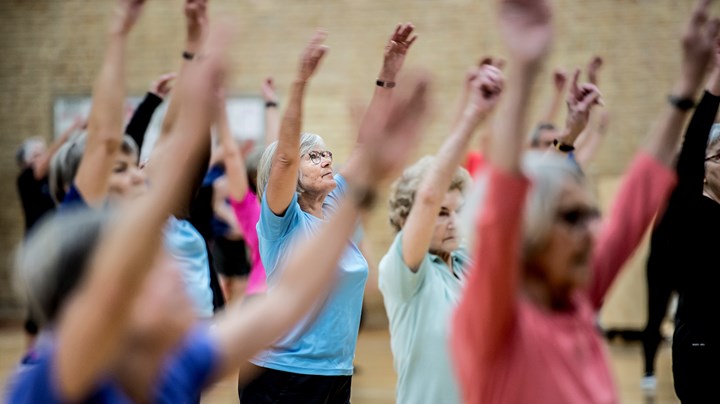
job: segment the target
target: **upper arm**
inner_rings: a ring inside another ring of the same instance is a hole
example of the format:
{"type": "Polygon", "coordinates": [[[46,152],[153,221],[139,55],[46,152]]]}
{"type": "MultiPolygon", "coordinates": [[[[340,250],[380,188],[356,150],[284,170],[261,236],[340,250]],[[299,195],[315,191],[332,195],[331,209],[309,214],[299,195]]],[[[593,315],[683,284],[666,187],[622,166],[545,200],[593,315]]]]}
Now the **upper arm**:
{"type": "Polygon", "coordinates": [[[283,215],[294,198],[296,193],[298,180],[299,160],[297,151],[281,151],[279,143],[276,151],[272,158],[272,163],[269,177],[265,192],[265,199],[271,211],[277,215],[283,215]]]}
{"type": "Polygon", "coordinates": [[[390,247],[387,253],[382,259],[379,266],[379,287],[384,296],[398,296],[400,300],[405,301],[410,299],[416,292],[425,280],[427,270],[425,267],[427,252],[418,266],[413,269],[407,265],[403,257],[403,246],[404,233],[400,232],[396,237],[393,243],[390,247]]]}
{"type": "Polygon", "coordinates": [[[592,268],[592,280],[588,289],[590,299],[596,309],[601,307],[604,297],[619,271],[640,243],[654,217],[660,208],[665,204],[675,182],[675,176],[673,172],[658,161],[643,152],[635,159],[615,198],[609,216],[603,226],[593,253],[592,268]]]}
{"type": "Polygon", "coordinates": [[[78,190],[83,196],[86,202],[90,205],[97,205],[106,199],[109,185],[109,180],[123,139],[120,135],[116,139],[104,138],[98,139],[98,134],[89,133],[87,140],[85,149],[82,156],[74,182],[78,190]]]}
{"type": "Polygon", "coordinates": [[[488,167],[489,176],[486,196],[476,221],[475,259],[463,295],[455,312],[453,325],[454,341],[459,341],[470,351],[470,360],[485,359],[497,352],[500,346],[504,343],[516,320],[516,309],[521,265],[520,256],[525,197],[528,187],[528,182],[524,177],[499,171],[494,167],[488,167]]]}

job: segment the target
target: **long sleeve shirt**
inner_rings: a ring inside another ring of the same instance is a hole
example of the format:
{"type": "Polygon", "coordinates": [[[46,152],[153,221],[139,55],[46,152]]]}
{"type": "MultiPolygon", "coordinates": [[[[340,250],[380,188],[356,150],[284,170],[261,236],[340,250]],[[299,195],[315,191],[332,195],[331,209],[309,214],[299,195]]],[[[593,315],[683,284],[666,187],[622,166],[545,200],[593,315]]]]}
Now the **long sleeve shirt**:
{"type": "Polygon", "coordinates": [[[618,401],[601,338],[595,326],[595,315],[618,272],[640,242],[655,213],[663,203],[675,183],[675,173],[645,153],[641,153],[633,162],[595,245],[591,263],[592,276],[589,286],[572,294],[573,310],[553,312],[532,303],[520,295],[522,231],[525,201],[530,184],[525,177],[507,174],[490,165],[486,199],[476,224],[477,232],[476,256],[467,287],[454,316],[451,347],[464,401],[468,403],[614,403],[618,401]]]}

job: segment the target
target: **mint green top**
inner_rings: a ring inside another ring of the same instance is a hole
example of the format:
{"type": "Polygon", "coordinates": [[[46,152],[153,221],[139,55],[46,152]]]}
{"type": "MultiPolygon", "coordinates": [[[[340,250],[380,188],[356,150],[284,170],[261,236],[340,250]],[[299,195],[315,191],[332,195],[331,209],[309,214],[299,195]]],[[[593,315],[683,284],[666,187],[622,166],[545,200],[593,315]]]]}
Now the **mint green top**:
{"type": "Polygon", "coordinates": [[[449,269],[446,263],[436,255],[428,253],[414,274],[402,259],[402,232],[400,232],[379,265],[379,283],[390,324],[391,344],[398,380],[396,392],[398,404],[442,403],[446,404],[461,403],[460,396],[450,359],[449,342],[450,323],[453,310],[459,300],[469,264],[466,251],[460,248],[451,254],[454,274],[449,269]]]}

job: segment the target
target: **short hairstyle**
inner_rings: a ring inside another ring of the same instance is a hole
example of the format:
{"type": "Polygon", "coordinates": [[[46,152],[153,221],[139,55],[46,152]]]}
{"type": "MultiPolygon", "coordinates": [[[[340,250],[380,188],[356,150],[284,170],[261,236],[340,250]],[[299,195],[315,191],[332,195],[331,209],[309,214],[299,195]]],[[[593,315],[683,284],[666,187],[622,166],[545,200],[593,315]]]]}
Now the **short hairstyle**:
{"type": "Polygon", "coordinates": [[[51,323],[56,319],[67,300],[85,277],[89,260],[97,246],[105,225],[110,217],[107,211],[102,210],[75,208],[59,214],[48,215],[42,220],[17,251],[15,255],[14,272],[20,294],[27,300],[32,317],[40,327],[51,323]]]}
{"type": "Polygon", "coordinates": [[[551,123],[539,123],[535,128],[531,134],[530,139],[530,145],[533,147],[540,147],[540,135],[543,131],[552,130],[557,130],[556,126],[551,123]]]}
{"type": "MultiPolygon", "coordinates": [[[[572,181],[586,187],[586,179],[577,165],[566,156],[540,151],[526,151],[523,157],[522,164],[523,172],[532,182],[525,204],[523,223],[522,258],[524,263],[531,261],[536,255],[546,247],[554,224],[561,195],[568,181],[572,181]]],[[[475,248],[477,235],[476,222],[477,217],[484,207],[488,176],[484,174],[477,179],[466,201],[466,206],[473,207],[466,210],[461,219],[461,232],[468,240],[470,248],[475,248]]]]}
{"type": "MultiPolygon", "coordinates": [[[[418,188],[430,169],[433,169],[436,163],[436,158],[433,156],[425,156],[409,167],[404,170],[402,174],[392,185],[389,200],[389,222],[396,232],[401,231],[410,212],[413,206],[418,188]]],[[[462,167],[458,167],[453,176],[448,191],[457,190],[464,194],[470,182],[470,176],[467,170],[462,167]]]]}
{"type": "Polygon", "coordinates": [[[20,145],[16,151],[15,155],[16,163],[19,168],[24,168],[27,166],[31,151],[33,146],[38,144],[45,145],[45,141],[39,137],[32,137],[27,139],[20,145]]]}
{"type": "MultiPolygon", "coordinates": [[[[260,159],[257,170],[257,184],[258,196],[262,198],[267,186],[269,179],[272,165],[272,161],[277,149],[277,141],[276,141],[267,146],[260,159]]],[[[301,137],[299,155],[302,156],[310,151],[317,146],[324,144],[323,138],[316,134],[308,133],[302,133],[301,137]]],[[[299,182],[299,176],[298,179],[298,191],[300,191],[299,182]]]]}
{"type": "MultiPolygon", "coordinates": [[[[87,134],[84,133],[63,144],[60,148],[53,156],[50,163],[49,185],[51,196],[57,205],[63,201],[67,189],[73,181],[77,173],[86,146],[87,134]]],[[[121,152],[125,154],[133,155],[137,163],[139,156],[139,150],[138,146],[130,136],[124,135],[121,147],[121,152]]]]}

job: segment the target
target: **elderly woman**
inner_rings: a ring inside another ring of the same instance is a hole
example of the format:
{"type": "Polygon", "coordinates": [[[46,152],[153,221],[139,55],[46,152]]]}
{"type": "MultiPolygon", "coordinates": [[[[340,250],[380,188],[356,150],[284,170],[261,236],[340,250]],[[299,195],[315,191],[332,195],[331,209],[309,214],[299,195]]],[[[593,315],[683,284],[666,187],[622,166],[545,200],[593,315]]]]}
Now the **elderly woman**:
{"type": "MultiPolygon", "coordinates": [[[[258,170],[258,191],[262,196],[260,220],[257,226],[262,259],[267,275],[268,292],[271,296],[282,265],[287,259],[287,254],[294,250],[298,239],[311,233],[332,214],[336,211],[339,198],[347,192],[347,176],[363,168],[368,164],[356,149],[339,174],[335,174],[332,167],[333,155],[326,147],[321,137],[311,134],[301,134],[302,122],[302,104],[306,86],[327,49],[323,44],[326,34],[319,31],[314,36],[302,56],[299,73],[291,88],[287,109],[281,123],[278,141],[268,146],[261,159],[258,170]]],[[[368,273],[368,265],[357,246],[348,238],[347,248],[338,264],[336,286],[327,300],[309,317],[267,351],[257,356],[252,362],[265,372],[242,390],[240,399],[245,404],[273,402],[283,399],[306,403],[349,402],[354,353],[357,339],[364,289],[368,273]]],[[[395,86],[395,77],[400,69],[408,48],[413,42],[413,25],[405,24],[397,27],[385,50],[384,62],[367,115],[371,117],[386,110],[395,86]]],[[[304,264],[310,268],[316,264],[311,261],[304,264]]],[[[364,141],[360,135],[357,143],[364,141]]]]}
{"type": "MultiPolygon", "coordinates": [[[[675,175],[671,167],[675,147],[687,112],[671,105],[665,109],[650,134],[649,141],[631,165],[604,226],[595,234],[591,229],[598,212],[576,166],[566,159],[549,155],[529,158],[523,171],[521,161],[526,117],[533,81],[552,41],[551,12],[547,1],[504,0],[500,6],[502,35],[511,55],[506,104],[502,105],[490,155],[485,195],[476,224],[475,264],[455,314],[451,346],[465,402],[472,403],[612,403],[618,400],[601,338],[595,327],[595,316],[620,269],[640,242],[655,213],[664,203],[675,181],[675,175]]],[[[706,26],[706,3],[697,10],[688,28],[683,45],[682,74],[672,92],[675,97],[692,97],[698,89],[717,30],[706,26]]],[[[596,102],[599,94],[592,90],[581,92],[578,104],[582,109],[596,102]]]]}
{"type": "MultiPolygon", "coordinates": [[[[360,152],[369,166],[347,175],[348,196],[337,202],[337,213],[291,256],[275,286],[277,294],[260,296],[247,304],[234,304],[225,315],[217,319],[212,329],[196,322],[186,295],[182,292],[177,265],[161,248],[161,230],[180,197],[192,186],[186,180],[201,160],[219,88],[215,88],[226,74],[222,57],[227,37],[210,32],[205,58],[187,69],[179,83],[184,99],[178,125],[179,136],[174,136],[166,143],[167,154],[158,157],[161,164],[154,184],[144,194],[117,207],[119,214],[110,218],[100,210],[66,212],[45,223],[23,247],[17,258],[17,269],[34,308],[45,325],[41,344],[10,380],[7,402],[20,403],[91,402],[95,403],[144,402],[180,403],[196,401],[203,387],[233,371],[256,352],[281,336],[323,299],[331,288],[338,261],[361,213],[371,207],[377,182],[397,171],[415,147],[425,106],[427,82],[417,82],[410,97],[389,102],[387,111],[370,119],[364,137],[366,150],[360,152]],[[312,269],[304,264],[312,260],[312,269]]],[[[143,3],[122,1],[117,18],[121,19],[124,37],[143,3]]]]}
{"type": "Polygon", "coordinates": [[[694,113],[686,132],[677,163],[678,185],[671,197],[666,211],[652,237],[650,254],[647,265],[649,318],[644,337],[646,377],[653,377],[655,355],[660,338],[659,328],[667,308],[667,301],[672,290],[676,289],[679,293],[675,332],[672,340],[673,368],[675,391],[682,402],[703,402],[716,394],[714,384],[720,374],[717,367],[720,356],[720,327],[712,316],[720,310],[717,297],[717,286],[720,280],[716,250],[720,243],[720,233],[701,229],[717,229],[720,225],[720,124],[713,125],[720,103],[720,44],[715,43],[715,66],[703,96],[694,113]]]}
{"type": "Polygon", "coordinates": [[[488,116],[499,98],[503,83],[500,71],[491,65],[482,65],[472,83],[471,96],[467,99],[463,113],[455,128],[435,157],[426,157],[407,169],[393,186],[390,198],[390,223],[398,233],[388,252],[379,264],[379,283],[390,324],[391,343],[398,380],[397,403],[460,403],[460,397],[450,364],[447,339],[450,315],[459,298],[466,275],[467,260],[465,251],[460,245],[457,218],[464,201],[464,194],[470,180],[469,173],[457,165],[466,151],[473,134],[482,121],[488,116]]]}

